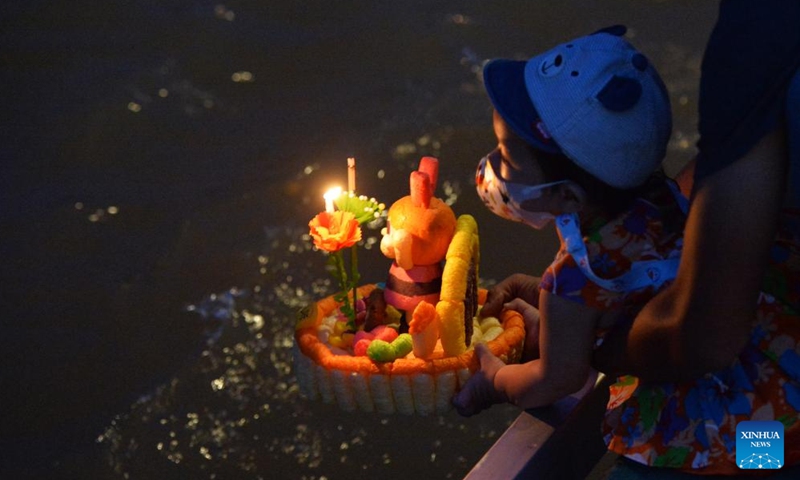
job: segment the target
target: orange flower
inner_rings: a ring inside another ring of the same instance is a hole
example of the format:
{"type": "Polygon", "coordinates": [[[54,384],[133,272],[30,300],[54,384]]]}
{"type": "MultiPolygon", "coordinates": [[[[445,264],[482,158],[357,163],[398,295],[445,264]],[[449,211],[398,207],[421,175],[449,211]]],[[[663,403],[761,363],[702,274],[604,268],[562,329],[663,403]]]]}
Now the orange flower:
{"type": "Polygon", "coordinates": [[[319,214],[309,222],[310,234],[313,237],[314,243],[317,247],[328,252],[336,252],[343,248],[352,246],[361,239],[361,229],[358,222],[352,213],[345,211],[336,211],[331,213],[327,212],[323,212],[319,214]]]}

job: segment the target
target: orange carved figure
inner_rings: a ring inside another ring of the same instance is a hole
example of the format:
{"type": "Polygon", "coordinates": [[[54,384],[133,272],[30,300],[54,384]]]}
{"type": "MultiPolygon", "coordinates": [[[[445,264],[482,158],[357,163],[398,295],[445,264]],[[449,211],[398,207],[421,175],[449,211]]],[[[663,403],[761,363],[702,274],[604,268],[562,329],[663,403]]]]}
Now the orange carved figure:
{"type": "MultiPolygon", "coordinates": [[[[456,228],[456,217],[451,208],[440,199],[433,196],[438,178],[438,160],[433,157],[422,157],[418,170],[410,174],[410,195],[397,200],[389,209],[387,223],[380,246],[382,254],[394,260],[391,266],[384,293],[386,302],[401,311],[410,313],[423,300],[435,305],[438,301],[442,284],[443,262],[456,228]]],[[[408,331],[405,316],[401,323],[401,332],[408,331]]]]}

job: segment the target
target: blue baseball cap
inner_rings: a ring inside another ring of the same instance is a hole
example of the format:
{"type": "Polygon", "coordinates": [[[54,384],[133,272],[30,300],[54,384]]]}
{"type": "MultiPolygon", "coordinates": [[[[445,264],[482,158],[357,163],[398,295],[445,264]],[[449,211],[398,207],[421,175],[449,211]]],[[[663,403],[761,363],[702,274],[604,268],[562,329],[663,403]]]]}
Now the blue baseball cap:
{"type": "Polygon", "coordinates": [[[490,60],[484,67],[483,76],[487,93],[495,109],[517,135],[536,148],[551,153],[563,153],[547,131],[538,112],[531,99],[524,81],[526,61],[521,61],[501,59],[490,60]]]}
{"type": "Polygon", "coordinates": [[[647,59],[623,38],[625,26],[614,26],[557,46],[526,61],[497,59],[487,63],[484,68],[484,84],[493,106],[514,132],[536,149],[552,153],[562,153],[584,170],[609,185],[619,188],[632,188],[640,185],[662,164],[672,127],[672,117],[668,93],[658,74],[647,59]]]}

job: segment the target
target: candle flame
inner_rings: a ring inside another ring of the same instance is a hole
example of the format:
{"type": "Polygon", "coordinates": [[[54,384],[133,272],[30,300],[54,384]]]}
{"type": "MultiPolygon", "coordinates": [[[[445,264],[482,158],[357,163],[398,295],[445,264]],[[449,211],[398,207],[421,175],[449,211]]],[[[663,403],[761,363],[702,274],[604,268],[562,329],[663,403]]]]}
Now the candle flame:
{"type": "Polygon", "coordinates": [[[327,200],[334,200],[340,196],[342,192],[342,188],[340,187],[333,187],[326,191],[323,197],[327,200]]]}
{"type": "Polygon", "coordinates": [[[333,205],[333,201],[341,195],[342,191],[341,187],[333,187],[326,191],[323,196],[325,203],[326,212],[331,213],[334,211],[333,205]]]}

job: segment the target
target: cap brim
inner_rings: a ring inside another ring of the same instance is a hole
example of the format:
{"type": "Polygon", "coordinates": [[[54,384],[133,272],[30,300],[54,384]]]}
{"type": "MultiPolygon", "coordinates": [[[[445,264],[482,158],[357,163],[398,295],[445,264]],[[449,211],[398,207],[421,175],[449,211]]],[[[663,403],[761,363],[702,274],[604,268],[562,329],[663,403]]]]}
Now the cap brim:
{"type": "Polygon", "coordinates": [[[562,151],[553,140],[546,141],[537,137],[534,133],[541,119],[528,93],[525,83],[525,61],[520,61],[501,59],[494,59],[485,65],[483,71],[484,84],[488,95],[495,109],[515,133],[537,149],[552,153],[559,153],[562,151]]]}

